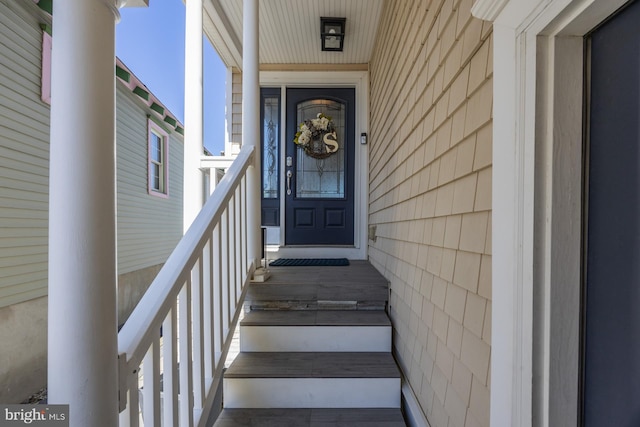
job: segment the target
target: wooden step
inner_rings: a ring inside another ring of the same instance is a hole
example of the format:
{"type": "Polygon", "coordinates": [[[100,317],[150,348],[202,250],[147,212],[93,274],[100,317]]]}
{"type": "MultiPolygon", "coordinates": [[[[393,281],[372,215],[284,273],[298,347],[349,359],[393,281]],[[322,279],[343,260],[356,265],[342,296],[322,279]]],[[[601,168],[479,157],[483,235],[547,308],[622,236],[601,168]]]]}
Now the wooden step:
{"type": "Polygon", "coordinates": [[[366,353],[360,352],[343,352],[339,353],[325,352],[242,352],[225,373],[224,384],[225,408],[348,408],[352,407],[371,408],[400,408],[400,373],[391,354],[379,352],[366,353]]]}
{"type": "Polygon", "coordinates": [[[277,267],[271,268],[272,275],[267,282],[250,284],[246,296],[246,303],[252,310],[261,309],[327,310],[343,309],[373,310],[385,310],[388,299],[388,281],[367,261],[352,261],[349,267],[277,267]]]}
{"type": "Polygon", "coordinates": [[[224,409],[214,426],[215,427],[260,426],[304,427],[355,426],[406,427],[401,410],[397,408],[351,408],[337,409],[319,408],[313,409],[309,408],[299,409],[285,408],[287,409],[224,409]]]}
{"type": "Polygon", "coordinates": [[[246,352],[391,352],[391,322],[384,311],[350,311],[346,310],[332,311],[290,311],[258,310],[247,313],[240,326],[240,350],[246,352]]]}
{"type": "Polygon", "coordinates": [[[388,287],[386,283],[382,284],[354,283],[347,286],[329,283],[267,283],[250,283],[244,303],[252,310],[356,310],[385,310],[388,298],[388,287]]]}

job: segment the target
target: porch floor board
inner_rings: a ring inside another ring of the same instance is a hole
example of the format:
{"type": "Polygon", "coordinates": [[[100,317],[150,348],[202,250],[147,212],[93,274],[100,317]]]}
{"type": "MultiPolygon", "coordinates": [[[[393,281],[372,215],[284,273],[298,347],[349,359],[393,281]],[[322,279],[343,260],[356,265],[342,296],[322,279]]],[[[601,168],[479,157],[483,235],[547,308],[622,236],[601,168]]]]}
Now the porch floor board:
{"type": "Polygon", "coordinates": [[[384,310],[388,297],[388,282],[369,262],[356,260],[350,262],[350,266],[298,267],[269,267],[271,276],[265,283],[250,283],[245,302],[251,310],[262,309],[289,310],[331,310],[335,309],[350,310],[384,310]]]}

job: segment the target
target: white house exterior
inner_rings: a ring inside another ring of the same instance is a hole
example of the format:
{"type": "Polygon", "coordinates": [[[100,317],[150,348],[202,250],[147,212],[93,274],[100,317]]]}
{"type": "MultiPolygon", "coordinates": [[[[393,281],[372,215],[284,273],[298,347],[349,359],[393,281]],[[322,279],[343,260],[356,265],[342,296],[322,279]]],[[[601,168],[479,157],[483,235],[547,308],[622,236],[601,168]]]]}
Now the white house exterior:
{"type": "MultiPolygon", "coordinates": [[[[19,402],[46,385],[47,362],[48,207],[50,107],[44,99],[42,77],[50,59],[43,50],[43,38],[48,40],[52,17],[33,2],[2,1],[0,17],[0,56],[2,60],[0,71],[0,130],[2,173],[0,180],[1,227],[0,286],[0,384],[0,402],[19,402]]],[[[182,235],[183,151],[182,125],[175,118],[122,63],[118,61],[116,95],[116,140],[118,226],[118,323],[123,323],[175,245],[182,235]],[[165,140],[164,181],[162,191],[154,191],[149,187],[148,166],[150,132],[154,132],[165,140]]],[[[81,160],[72,156],[67,161],[76,162],[81,160]]]]}

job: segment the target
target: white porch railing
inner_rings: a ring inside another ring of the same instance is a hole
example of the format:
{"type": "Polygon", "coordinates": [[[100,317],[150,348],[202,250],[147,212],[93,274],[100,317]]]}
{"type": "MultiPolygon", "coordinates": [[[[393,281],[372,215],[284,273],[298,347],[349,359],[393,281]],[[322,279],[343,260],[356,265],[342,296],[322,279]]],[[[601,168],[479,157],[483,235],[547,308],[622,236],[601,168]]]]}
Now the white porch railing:
{"type": "Polygon", "coordinates": [[[221,380],[226,357],[240,312],[247,285],[256,267],[250,259],[247,243],[247,185],[246,172],[254,157],[254,147],[245,146],[154,280],[118,335],[119,371],[120,426],[137,426],[141,423],[147,426],[202,426],[206,422],[221,380]]]}

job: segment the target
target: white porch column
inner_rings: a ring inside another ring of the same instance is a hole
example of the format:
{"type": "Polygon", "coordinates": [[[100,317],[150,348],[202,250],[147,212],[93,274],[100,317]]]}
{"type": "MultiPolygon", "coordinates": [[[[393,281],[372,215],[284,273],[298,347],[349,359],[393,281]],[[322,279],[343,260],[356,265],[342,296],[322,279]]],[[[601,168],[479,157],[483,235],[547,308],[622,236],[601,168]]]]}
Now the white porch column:
{"type": "Polygon", "coordinates": [[[254,261],[256,267],[260,266],[261,250],[260,218],[261,186],[260,173],[261,169],[260,136],[260,98],[259,75],[259,22],[258,18],[259,12],[259,0],[244,0],[243,7],[243,46],[242,93],[243,97],[242,108],[242,145],[252,145],[256,147],[253,164],[248,170],[248,233],[249,259],[254,261]]]}
{"type": "Polygon", "coordinates": [[[115,133],[115,24],[118,13],[115,0],[68,0],[54,2],[55,30],[52,51],[52,73],[49,214],[48,402],[52,404],[70,404],[70,426],[114,426],[118,423],[116,279],[115,133]]]}
{"type": "Polygon", "coordinates": [[[186,0],[185,57],[185,106],[184,169],[184,210],[183,215],[184,221],[183,226],[185,232],[202,208],[204,190],[203,186],[204,178],[200,170],[200,159],[203,154],[203,5],[202,0],[186,0]]]}

